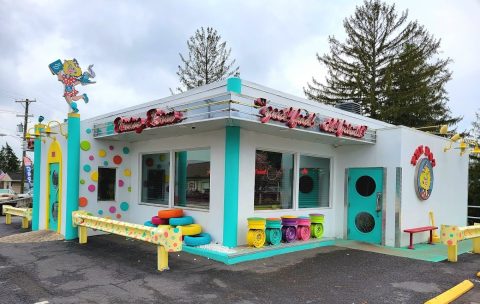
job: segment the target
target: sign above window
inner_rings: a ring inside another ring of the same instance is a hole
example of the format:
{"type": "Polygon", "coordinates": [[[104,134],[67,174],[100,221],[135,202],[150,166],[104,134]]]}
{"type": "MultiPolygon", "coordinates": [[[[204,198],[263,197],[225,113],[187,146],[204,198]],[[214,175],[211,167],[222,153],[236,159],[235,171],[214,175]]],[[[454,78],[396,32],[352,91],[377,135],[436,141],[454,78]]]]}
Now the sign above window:
{"type": "Polygon", "coordinates": [[[368,128],[366,125],[354,125],[345,120],[336,118],[324,118],[323,121],[317,123],[318,119],[320,115],[306,111],[308,110],[291,107],[281,109],[270,106],[267,105],[267,100],[263,98],[257,98],[254,102],[255,106],[260,107],[259,113],[260,115],[260,121],[263,123],[267,123],[272,120],[284,123],[290,128],[302,127],[307,128],[312,128],[318,125],[320,131],[334,134],[338,137],[343,136],[347,136],[357,138],[363,138],[368,128]]]}
{"type": "Polygon", "coordinates": [[[181,122],[184,118],[182,112],[178,111],[174,111],[166,112],[160,109],[152,109],[146,112],[146,118],[134,117],[117,117],[114,121],[114,129],[116,133],[121,133],[133,131],[137,133],[142,133],[143,129],[150,128],[154,128],[177,123],[181,122]]]}

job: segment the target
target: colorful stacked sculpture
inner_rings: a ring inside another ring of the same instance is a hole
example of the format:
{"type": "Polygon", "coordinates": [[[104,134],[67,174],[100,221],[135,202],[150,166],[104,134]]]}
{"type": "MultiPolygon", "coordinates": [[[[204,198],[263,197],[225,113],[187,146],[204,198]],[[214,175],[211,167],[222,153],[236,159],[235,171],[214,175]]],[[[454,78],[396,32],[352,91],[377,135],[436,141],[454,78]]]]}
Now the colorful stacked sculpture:
{"type": "Polygon", "coordinates": [[[266,239],[265,228],[266,230],[266,220],[263,218],[253,217],[247,219],[248,223],[248,227],[249,229],[247,233],[247,243],[249,246],[253,246],[257,248],[263,247],[265,243],[266,239]]]}
{"type": "Polygon", "coordinates": [[[281,229],[282,227],[280,218],[267,218],[266,221],[266,239],[267,243],[273,245],[277,245],[281,243],[282,237],[282,233],[281,229]]]}
{"type": "Polygon", "coordinates": [[[295,241],[297,238],[297,232],[298,218],[294,216],[283,216],[281,217],[282,221],[282,240],[285,242],[289,243],[295,241]]]}
{"type": "Polygon", "coordinates": [[[306,240],[310,239],[311,230],[310,228],[311,222],[309,217],[299,217],[297,223],[298,224],[297,231],[297,239],[300,240],[306,241],[306,240]]]}
{"type": "Polygon", "coordinates": [[[322,238],[324,231],[323,222],[324,224],[324,215],[322,214],[310,214],[311,228],[311,236],[314,238],[322,238]]]}

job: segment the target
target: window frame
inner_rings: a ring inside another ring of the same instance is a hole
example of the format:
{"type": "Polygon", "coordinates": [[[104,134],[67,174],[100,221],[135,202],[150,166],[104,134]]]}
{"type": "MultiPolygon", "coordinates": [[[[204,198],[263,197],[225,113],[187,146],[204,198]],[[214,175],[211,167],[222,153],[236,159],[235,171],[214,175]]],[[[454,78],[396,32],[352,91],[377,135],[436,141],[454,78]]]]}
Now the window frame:
{"type": "Polygon", "coordinates": [[[117,199],[118,195],[117,191],[118,191],[117,181],[117,177],[118,167],[100,166],[98,166],[97,169],[98,178],[97,185],[97,202],[101,203],[105,202],[106,203],[118,202],[117,199]],[[99,183],[100,177],[100,169],[109,169],[114,170],[115,174],[114,187],[114,199],[112,200],[100,200],[99,197],[99,191],[100,181],[99,183]]]}
{"type": "Polygon", "coordinates": [[[296,172],[297,177],[297,181],[296,183],[297,187],[296,208],[295,210],[301,210],[301,211],[305,210],[310,211],[322,209],[333,209],[332,205],[333,192],[332,194],[333,187],[332,187],[334,171],[333,170],[334,157],[332,156],[318,155],[320,154],[303,153],[297,152],[298,168],[296,172]],[[300,173],[299,171],[300,167],[300,156],[303,156],[301,155],[305,156],[319,158],[329,159],[329,187],[328,206],[323,206],[311,208],[300,208],[298,201],[299,192],[298,192],[300,173]]]}
{"type": "Polygon", "coordinates": [[[202,146],[204,147],[183,148],[173,149],[169,152],[171,152],[171,160],[173,160],[174,165],[170,168],[172,172],[171,177],[174,176],[170,180],[171,184],[170,185],[173,190],[170,194],[171,194],[170,207],[173,208],[177,208],[187,210],[197,211],[204,212],[210,212],[211,208],[212,194],[211,188],[212,190],[212,150],[211,146],[202,146]],[[184,151],[196,151],[199,150],[210,150],[210,173],[209,180],[210,188],[209,186],[210,192],[209,197],[208,208],[199,208],[188,206],[181,206],[175,205],[175,197],[174,199],[175,194],[176,166],[176,153],[184,151]]]}
{"type": "Polygon", "coordinates": [[[151,206],[163,208],[172,208],[172,197],[171,193],[172,185],[172,150],[161,150],[159,151],[154,151],[142,152],[138,154],[138,177],[137,179],[138,183],[137,200],[139,205],[151,206]],[[142,179],[143,173],[143,155],[151,155],[153,154],[167,154],[169,158],[169,183],[168,181],[169,188],[169,192],[167,200],[167,204],[160,204],[145,202],[142,201],[143,181],[143,177],[142,179]]]}

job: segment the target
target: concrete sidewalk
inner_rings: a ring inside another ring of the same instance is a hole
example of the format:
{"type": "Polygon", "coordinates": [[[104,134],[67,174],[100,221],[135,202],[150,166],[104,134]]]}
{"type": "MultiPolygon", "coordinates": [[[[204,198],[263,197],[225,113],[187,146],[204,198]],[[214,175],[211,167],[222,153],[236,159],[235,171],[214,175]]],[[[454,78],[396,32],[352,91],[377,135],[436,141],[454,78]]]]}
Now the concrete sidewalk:
{"type": "MultiPolygon", "coordinates": [[[[44,301],[53,303],[265,303],[422,303],[466,279],[472,280],[476,287],[454,303],[480,303],[480,279],[474,275],[480,270],[480,255],[466,254],[459,256],[459,263],[434,263],[332,246],[277,256],[272,258],[228,266],[200,257],[184,253],[170,255],[170,271],[161,273],[156,271],[156,248],[152,245],[114,236],[104,236],[90,237],[86,245],[65,241],[49,241],[34,243],[0,243],[0,303],[34,303],[44,301]]],[[[0,237],[28,231],[20,229],[20,219],[14,219],[12,225],[3,224],[4,217],[0,217],[0,237]]]]}

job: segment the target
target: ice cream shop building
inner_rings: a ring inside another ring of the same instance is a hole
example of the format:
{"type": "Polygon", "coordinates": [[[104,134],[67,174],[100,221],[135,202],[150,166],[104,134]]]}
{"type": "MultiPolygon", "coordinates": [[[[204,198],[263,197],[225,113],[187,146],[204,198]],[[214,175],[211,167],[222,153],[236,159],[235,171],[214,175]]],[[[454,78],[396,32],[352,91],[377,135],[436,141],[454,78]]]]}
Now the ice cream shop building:
{"type": "MultiPolygon", "coordinates": [[[[358,113],[300,98],[237,78],[232,78],[175,95],[85,120],[71,112],[68,123],[52,127],[50,138],[40,137],[35,144],[35,183],[35,196],[32,228],[54,230],[70,239],[77,237],[72,226],[71,211],[86,210],[96,216],[141,224],[163,209],[180,208],[193,217],[212,237],[213,241],[228,247],[237,247],[246,243],[248,217],[270,218],[287,215],[300,216],[316,213],[324,214],[324,238],[355,240],[398,247],[407,245],[409,241],[404,229],[429,225],[429,211],[434,213],[437,224],[465,225],[467,214],[468,155],[461,155],[460,150],[450,149],[451,140],[421,131],[368,118],[358,113]],[[69,151],[68,141],[78,143],[78,151],[69,151]],[[78,136],[72,132],[75,128],[79,129],[78,136]]],[[[418,235],[415,242],[427,240],[426,235],[418,235]]]]}

